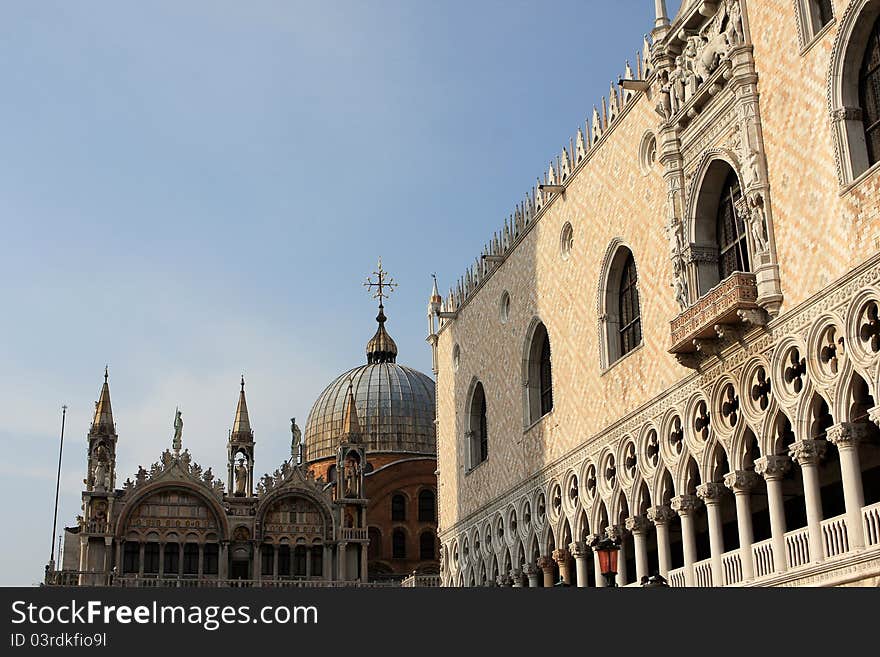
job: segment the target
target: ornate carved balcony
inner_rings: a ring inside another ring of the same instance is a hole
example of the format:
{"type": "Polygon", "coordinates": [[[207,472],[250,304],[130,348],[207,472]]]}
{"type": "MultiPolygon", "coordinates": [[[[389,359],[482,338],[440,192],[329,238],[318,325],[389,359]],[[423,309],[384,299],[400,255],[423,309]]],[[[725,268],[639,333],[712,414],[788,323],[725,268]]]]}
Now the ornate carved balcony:
{"type": "Polygon", "coordinates": [[[711,342],[734,334],[741,328],[745,328],[742,323],[759,324],[767,323],[762,309],[757,305],[757,286],[755,274],[737,272],[718,284],[691,306],[671,321],[671,347],[668,351],[673,354],[692,354],[696,352],[708,353],[713,351],[711,342]]]}

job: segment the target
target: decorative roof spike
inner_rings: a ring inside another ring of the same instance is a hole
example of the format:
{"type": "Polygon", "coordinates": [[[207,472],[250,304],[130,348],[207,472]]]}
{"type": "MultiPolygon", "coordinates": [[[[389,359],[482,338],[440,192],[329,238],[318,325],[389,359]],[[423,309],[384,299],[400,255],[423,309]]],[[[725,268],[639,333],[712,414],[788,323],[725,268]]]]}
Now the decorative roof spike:
{"type": "Polygon", "coordinates": [[[644,38],[642,53],[643,58],[641,79],[647,79],[653,71],[652,59],[650,54],[651,48],[647,34],[644,38]]]}
{"type": "Polygon", "coordinates": [[[249,440],[252,436],[252,430],[249,421],[249,417],[244,388],[245,384],[243,375],[242,374],[240,385],[241,385],[239,397],[231,433],[229,438],[230,442],[234,442],[238,439],[242,439],[249,440]]]}
{"type": "Polygon", "coordinates": [[[602,120],[603,130],[607,130],[609,126],[608,108],[607,101],[605,97],[603,97],[601,102],[602,114],[602,120]]]}
{"type": "Polygon", "coordinates": [[[583,129],[579,127],[577,132],[575,154],[575,163],[578,164],[586,157],[587,149],[583,129]]]}
{"type": "Polygon", "coordinates": [[[547,172],[545,175],[545,179],[547,180],[547,184],[554,185],[557,181],[556,170],[555,172],[553,161],[551,161],[547,172]]]}
{"type": "Polygon", "coordinates": [[[619,100],[617,91],[613,82],[612,82],[610,86],[608,108],[607,119],[607,123],[610,124],[616,119],[619,112],[619,100]]]}
{"type": "Polygon", "coordinates": [[[358,442],[361,432],[358,414],[353,393],[353,384],[350,378],[347,393],[346,405],[344,410],[342,432],[340,438],[340,442],[358,442]]]}
{"type": "Polygon", "coordinates": [[[115,429],[110,398],[108,378],[109,378],[109,368],[105,365],[104,380],[100,393],[98,401],[95,402],[95,411],[93,419],[91,431],[95,433],[115,434],[115,429]]]}
{"type": "MultiPolygon", "coordinates": [[[[634,75],[629,61],[627,60],[623,79],[628,80],[634,80],[634,75]]],[[[634,91],[630,89],[624,89],[623,92],[623,101],[624,105],[635,95],[634,91]]]]}
{"type": "Polygon", "coordinates": [[[572,168],[568,149],[564,147],[562,152],[561,169],[561,177],[564,182],[571,173],[572,168]]]}
{"type": "Polygon", "coordinates": [[[592,118],[591,145],[595,145],[601,137],[602,133],[602,125],[600,116],[597,108],[594,105],[592,118]]]}

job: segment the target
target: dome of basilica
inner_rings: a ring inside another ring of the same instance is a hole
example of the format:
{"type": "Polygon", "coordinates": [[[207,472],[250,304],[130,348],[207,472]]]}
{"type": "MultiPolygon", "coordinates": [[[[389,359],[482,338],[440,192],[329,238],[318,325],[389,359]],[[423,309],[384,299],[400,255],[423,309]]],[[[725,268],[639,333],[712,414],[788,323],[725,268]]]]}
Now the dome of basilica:
{"type": "Polygon", "coordinates": [[[367,346],[367,364],[345,372],[324,389],[311,409],[304,432],[305,458],[308,462],[334,456],[342,429],[348,390],[351,384],[363,441],[367,444],[367,452],[387,452],[436,455],[436,438],[434,421],[435,401],[435,383],[430,377],[416,370],[396,363],[397,348],[384,326],[386,319],[381,304],[377,320],[379,327],[367,346]]]}

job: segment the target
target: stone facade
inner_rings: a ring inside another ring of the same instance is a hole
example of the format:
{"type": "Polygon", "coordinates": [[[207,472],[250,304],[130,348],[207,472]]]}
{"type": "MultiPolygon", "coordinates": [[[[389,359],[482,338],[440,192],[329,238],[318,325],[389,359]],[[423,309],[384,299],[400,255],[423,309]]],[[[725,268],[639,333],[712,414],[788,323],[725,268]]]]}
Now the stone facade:
{"type": "MultiPolygon", "coordinates": [[[[677,585],[797,582],[799,568],[827,574],[862,551],[880,551],[876,391],[880,369],[880,338],[873,338],[880,295],[880,178],[876,164],[859,171],[840,163],[858,159],[839,136],[835,86],[853,72],[834,73],[862,60],[861,26],[880,16],[880,1],[836,0],[833,20],[804,43],[800,0],[688,2],[670,22],[660,1],[650,41],[585,126],[486,247],[483,255],[444,299],[435,293],[429,306],[429,337],[437,375],[438,481],[444,583],[451,586],[498,581],[539,582],[525,573],[546,569],[582,585],[602,581],[588,545],[606,532],[621,540],[624,550],[618,581],[632,583],[656,569],[677,585]],[[638,274],[639,345],[617,358],[616,284],[620,249],[631,252],[638,274]],[[718,229],[722,189],[731,191],[748,266],[724,279],[718,229]],[[534,414],[536,363],[533,336],[546,328],[552,356],[552,411],[534,414]],[[485,392],[488,457],[476,465],[470,457],[471,401],[477,382],[485,392]],[[833,454],[799,459],[796,441],[834,444],[833,454]],[[857,424],[855,449],[834,437],[848,426],[857,424]],[[774,480],[776,456],[795,469],[774,480]],[[802,511],[793,508],[792,498],[804,499],[802,511]]],[[[854,558],[861,577],[877,577],[876,560],[854,558]]]]}

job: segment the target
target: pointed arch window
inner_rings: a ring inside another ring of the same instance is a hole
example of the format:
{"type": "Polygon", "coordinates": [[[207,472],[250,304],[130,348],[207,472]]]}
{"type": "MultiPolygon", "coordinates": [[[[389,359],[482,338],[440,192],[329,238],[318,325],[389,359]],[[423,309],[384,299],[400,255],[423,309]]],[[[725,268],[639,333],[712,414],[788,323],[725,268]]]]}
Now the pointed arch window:
{"type": "Polygon", "coordinates": [[[880,161],[880,16],[874,24],[868,40],[859,75],[859,97],[868,155],[869,167],[880,161]]]}
{"type": "MultiPolygon", "coordinates": [[[[482,383],[477,382],[472,393],[470,404],[470,411],[469,430],[467,435],[469,454],[469,469],[472,469],[488,459],[487,407],[485,393],[482,383]]],[[[421,506],[421,495],[420,497],[420,508],[421,506]]]]}
{"type": "Polygon", "coordinates": [[[716,223],[716,234],[719,252],[718,265],[719,280],[723,281],[733,273],[737,271],[746,272],[750,270],[748,249],[744,222],[736,210],[736,203],[741,199],[741,191],[738,178],[735,172],[731,169],[722,188],[716,223]]]}
{"type": "Polygon", "coordinates": [[[551,347],[548,333],[544,324],[539,322],[535,326],[527,343],[523,365],[526,383],[525,394],[525,407],[524,420],[526,427],[532,424],[553,410],[553,393],[551,347]]]}
{"type": "Polygon", "coordinates": [[[637,287],[637,276],[634,259],[630,251],[622,271],[619,287],[618,302],[620,321],[620,355],[622,356],[628,353],[641,343],[642,338],[638,288],[637,287]]]}

